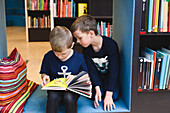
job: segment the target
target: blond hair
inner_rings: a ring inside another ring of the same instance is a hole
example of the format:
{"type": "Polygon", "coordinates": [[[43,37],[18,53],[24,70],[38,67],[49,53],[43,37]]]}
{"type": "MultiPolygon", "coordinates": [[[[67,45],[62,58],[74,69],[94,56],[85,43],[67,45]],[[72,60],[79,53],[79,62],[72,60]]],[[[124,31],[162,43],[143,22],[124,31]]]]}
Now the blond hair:
{"type": "Polygon", "coordinates": [[[70,29],[73,34],[76,30],[79,30],[83,33],[87,33],[91,30],[93,30],[95,33],[95,35],[98,35],[97,24],[96,19],[95,21],[95,17],[94,19],[91,15],[83,15],[79,17],[78,17],[72,24],[70,29]]]}
{"type": "Polygon", "coordinates": [[[72,46],[73,41],[73,37],[70,31],[70,30],[63,26],[56,26],[50,33],[50,34],[49,38],[52,50],[56,52],[62,52],[63,49],[67,48],[71,48],[72,46]]]}

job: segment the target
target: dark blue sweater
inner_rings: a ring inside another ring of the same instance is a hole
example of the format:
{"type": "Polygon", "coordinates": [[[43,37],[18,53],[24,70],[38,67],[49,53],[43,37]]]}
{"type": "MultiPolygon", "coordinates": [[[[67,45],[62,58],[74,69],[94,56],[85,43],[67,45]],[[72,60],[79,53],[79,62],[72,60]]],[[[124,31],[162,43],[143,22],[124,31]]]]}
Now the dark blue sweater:
{"type": "Polygon", "coordinates": [[[80,72],[82,71],[86,71],[87,73],[87,68],[85,63],[84,56],[80,53],[79,53],[76,51],[74,51],[73,55],[67,60],[66,61],[62,61],[57,57],[56,56],[52,50],[48,52],[44,55],[43,61],[41,67],[40,74],[45,74],[49,76],[50,76],[50,80],[52,80],[56,78],[60,78],[64,77],[64,73],[63,73],[65,70],[66,76],[70,74],[72,75],[76,75],[80,72]]]}
{"type": "Polygon", "coordinates": [[[92,84],[95,86],[99,86],[103,87],[104,84],[104,89],[106,91],[113,91],[118,88],[118,79],[119,61],[119,55],[117,43],[112,39],[107,37],[102,37],[103,39],[103,41],[101,49],[97,52],[94,51],[91,45],[89,47],[85,48],[83,48],[83,53],[85,57],[85,59],[88,69],[89,74],[91,78],[92,84]],[[101,79],[105,79],[105,82],[103,83],[101,79]]]}

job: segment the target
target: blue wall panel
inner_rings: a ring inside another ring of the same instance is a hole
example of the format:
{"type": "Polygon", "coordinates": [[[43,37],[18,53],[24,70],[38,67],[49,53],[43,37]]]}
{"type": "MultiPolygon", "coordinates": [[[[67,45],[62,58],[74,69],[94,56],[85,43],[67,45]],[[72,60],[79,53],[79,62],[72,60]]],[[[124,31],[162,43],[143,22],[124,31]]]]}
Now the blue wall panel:
{"type": "Polygon", "coordinates": [[[25,7],[24,0],[5,0],[6,17],[6,22],[7,26],[25,26],[25,7]]]}
{"type": "Polygon", "coordinates": [[[121,91],[121,96],[130,111],[131,101],[131,91],[132,73],[132,65],[133,47],[133,40],[134,22],[134,18],[135,4],[135,0],[113,0],[114,9],[113,12],[113,37],[116,41],[118,44],[120,51],[120,58],[121,62],[120,69],[120,73],[121,91]]]}

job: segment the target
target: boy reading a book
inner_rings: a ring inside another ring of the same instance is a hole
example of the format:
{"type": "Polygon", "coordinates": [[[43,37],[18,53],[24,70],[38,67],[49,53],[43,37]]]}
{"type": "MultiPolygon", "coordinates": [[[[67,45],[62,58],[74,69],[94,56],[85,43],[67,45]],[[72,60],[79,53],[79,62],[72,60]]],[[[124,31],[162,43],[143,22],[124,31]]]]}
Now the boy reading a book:
{"type": "MultiPolygon", "coordinates": [[[[85,63],[83,55],[73,50],[72,48],[74,44],[73,42],[73,38],[71,33],[66,27],[60,26],[56,26],[51,32],[49,37],[52,50],[51,50],[45,54],[43,59],[40,72],[42,80],[42,86],[44,86],[49,82],[57,78],[63,78],[61,77],[67,78],[66,84],[67,84],[78,74],[82,71],[86,71],[87,73],[87,68],[85,63]]],[[[47,100],[47,108],[46,112],[49,113],[57,113],[59,104],[62,102],[65,104],[65,112],[68,113],[77,113],[77,101],[79,97],[79,95],[75,93],[69,91],[57,90],[48,90],[47,93],[48,93],[47,100]]]]}
{"type": "Polygon", "coordinates": [[[92,95],[93,99],[95,99],[94,102],[94,106],[96,109],[99,105],[98,101],[101,101],[102,97],[104,100],[104,110],[112,110],[112,108],[115,108],[114,100],[117,100],[119,95],[118,71],[119,69],[119,56],[118,47],[116,42],[110,38],[103,36],[98,35],[97,25],[96,21],[92,16],[88,15],[84,15],[79,17],[73,22],[71,27],[71,31],[79,44],[83,46],[83,52],[87,66],[89,75],[91,79],[93,87],[92,90],[93,90],[92,95]]]}

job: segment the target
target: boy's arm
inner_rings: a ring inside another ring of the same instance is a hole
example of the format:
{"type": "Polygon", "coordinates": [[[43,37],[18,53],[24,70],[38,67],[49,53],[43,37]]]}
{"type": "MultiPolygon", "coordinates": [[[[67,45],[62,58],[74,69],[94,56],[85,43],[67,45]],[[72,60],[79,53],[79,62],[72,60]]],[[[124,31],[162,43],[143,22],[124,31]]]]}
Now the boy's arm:
{"type": "Polygon", "coordinates": [[[114,40],[112,43],[108,44],[109,46],[107,50],[109,63],[108,65],[108,69],[109,75],[106,79],[107,79],[106,90],[106,91],[110,91],[113,92],[114,90],[118,85],[118,79],[119,63],[119,53],[117,44],[114,40]]]}

